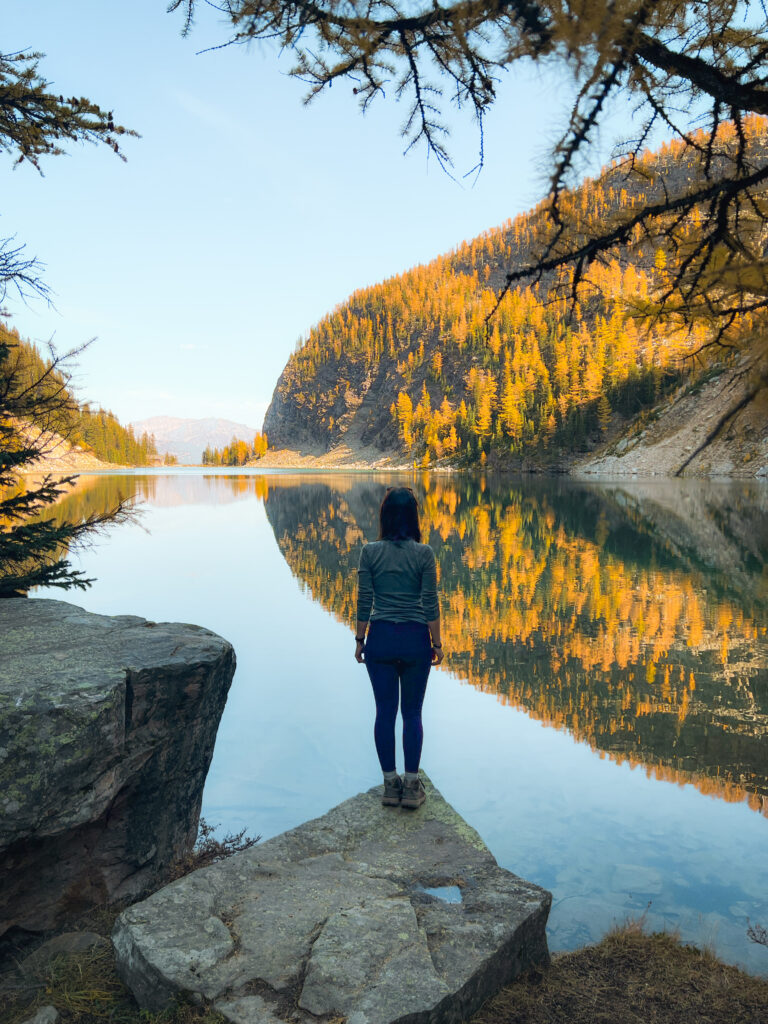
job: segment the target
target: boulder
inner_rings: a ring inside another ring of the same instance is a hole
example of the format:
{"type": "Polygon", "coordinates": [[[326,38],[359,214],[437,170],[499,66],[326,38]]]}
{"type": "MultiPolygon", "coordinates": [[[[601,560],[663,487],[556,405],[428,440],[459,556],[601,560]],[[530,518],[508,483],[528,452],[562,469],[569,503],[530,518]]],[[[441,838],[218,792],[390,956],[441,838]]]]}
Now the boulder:
{"type": "Polygon", "coordinates": [[[198,626],[150,622],[136,616],[99,616],[67,603],[54,600],[12,599],[0,601],[0,880],[0,936],[12,929],[37,932],[58,928],[90,906],[139,895],[162,881],[170,863],[189,848],[196,836],[203,786],[209,766],[219,721],[235,668],[234,651],[224,639],[198,626]]]}
{"type": "Polygon", "coordinates": [[[499,867],[479,836],[445,801],[427,779],[428,802],[416,811],[381,806],[381,786],[347,800],[324,815],[251,849],[178,880],[120,914],[113,935],[119,972],[142,1008],[158,1012],[180,994],[197,1002],[209,1002],[233,1024],[268,1024],[344,1019],[350,1024],[384,1024],[407,1020],[411,1024],[457,1024],[530,964],[548,961],[545,929],[551,894],[499,867]]]}

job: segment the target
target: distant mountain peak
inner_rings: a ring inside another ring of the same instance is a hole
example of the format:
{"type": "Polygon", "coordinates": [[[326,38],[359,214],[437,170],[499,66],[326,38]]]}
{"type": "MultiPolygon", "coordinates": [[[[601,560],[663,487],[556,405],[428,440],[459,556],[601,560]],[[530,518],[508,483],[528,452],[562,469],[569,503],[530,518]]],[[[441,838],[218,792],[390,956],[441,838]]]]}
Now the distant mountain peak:
{"type": "Polygon", "coordinates": [[[167,452],[176,456],[180,463],[200,464],[203,450],[209,445],[213,447],[221,447],[229,443],[234,436],[250,442],[259,429],[252,426],[220,417],[186,418],[159,415],[131,423],[135,434],[139,436],[144,432],[154,435],[158,451],[162,453],[167,452]]]}

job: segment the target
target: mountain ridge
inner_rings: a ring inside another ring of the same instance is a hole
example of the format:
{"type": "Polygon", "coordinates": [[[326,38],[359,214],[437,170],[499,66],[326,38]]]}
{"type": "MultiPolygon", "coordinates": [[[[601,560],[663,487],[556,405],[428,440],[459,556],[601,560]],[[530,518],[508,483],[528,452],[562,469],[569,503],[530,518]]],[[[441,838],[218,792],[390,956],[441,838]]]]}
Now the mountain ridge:
{"type": "MultiPolygon", "coordinates": [[[[641,239],[612,253],[590,269],[590,288],[582,288],[575,302],[567,301],[554,285],[568,289],[568,275],[550,275],[535,286],[517,288],[499,298],[509,270],[529,263],[547,213],[543,203],[533,210],[484,233],[429,262],[354,293],[313,327],[280,374],[263,426],[273,450],[269,462],[311,460],[313,465],[402,464],[418,467],[492,465],[502,468],[566,471],[629,432],[636,436],[644,422],[683,388],[694,386],[702,372],[730,377],[734,359],[707,347],[712,332],[708,325],[696,322],[690,330],[652,318],[653,297],[668,284],[675,254],[664,251],[662,235],[653,245],[641,239]],[[690,354],[701,349],[703,368],[694,371],[690,354]]],[[[584,233],[617,210],[647,202],[699,172],[672,143],[645,157],[633,177],[614,164],[566,196],[572,222],[584,233]]],[[[766,123],[757,118],[747,126],[755,158],[768,161],[766,123]]],[[[744,336],[754,324],[743,319],[744,336]]],[[[695,216],[689,229],[695,241],[695,216]]]]}

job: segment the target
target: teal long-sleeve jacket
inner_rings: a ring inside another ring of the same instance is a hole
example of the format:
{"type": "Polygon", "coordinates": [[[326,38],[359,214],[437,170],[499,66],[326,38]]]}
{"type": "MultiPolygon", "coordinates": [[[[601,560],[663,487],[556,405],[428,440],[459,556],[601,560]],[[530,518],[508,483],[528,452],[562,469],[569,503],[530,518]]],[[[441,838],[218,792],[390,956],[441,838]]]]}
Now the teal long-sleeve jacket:
{"type": "Polygon", "coordinates": [[[427,623],[438,618],[440,613],[438,599],[435,555],[430,546],[410,540],[382,540],[369,543],[362,549],[358,570],[358,586],[357,621],[423,622],[427,623]]]}

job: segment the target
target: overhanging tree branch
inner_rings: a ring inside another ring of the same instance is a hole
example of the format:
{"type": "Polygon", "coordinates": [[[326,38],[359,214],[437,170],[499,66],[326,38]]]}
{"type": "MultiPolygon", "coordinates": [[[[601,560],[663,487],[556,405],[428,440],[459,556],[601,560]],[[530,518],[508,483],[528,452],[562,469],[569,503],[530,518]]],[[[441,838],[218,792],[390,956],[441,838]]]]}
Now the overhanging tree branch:
{"type": "MultiPolygon", "coordinates": [[[[725,74],[720,68],[699,57],[677,52],[663,45],[657,40],[641,35],[635,47],[635,56],[691,85],[720,103],[738,110],[746,110],[760,114],[768,115],[768,91],[750,84],[744,84],[738,81],[739,74],[753,70],[753,62],[749,62],[734,75],[725,74]]],[[[761,48],[762,58],[764,60],[764,48],[761,48]]]]}
{"type": "Polygon", "coordinates": [[[27,161],[40,170],[40,157],[62,154],[65,142],[82,141],[105,144],[124,160],[118,141],[120,136],[136,136],[135,132],[115,123],[111,114],[84,97],[66,97],[50,92],[48,83],[38,73],[40,52],[0,53],[0,153],[16,153],[18,163],[27,161]]]}
{"type": "MultiPolygon", "coordinates": [[[[590,262],[631,245],[634,233],[676,255],[677,272],[656,298],[657,313],[687,319],[707,314],[719,339],[734,324],[733,310],[758,311],[768,284],[762,230],[768,235],[768,203],[765,198],[768,146],[747,137],[745,114],[768,115],[768,24],[762,4],[729,0],[612,0],[607,5],[574,0],[458,0],[444,5],[434,0],[414,4],[404,0],[225,0],[220,8],[231,26],[230,44],[272,39],[296,54],[295,74],[310,82],[312,97],[341,78],[349,78],[363,110],[393,82],[395,96],[410,104],[405,129],[409,148],[422,141],[446,169],[450,166],[446,105],[468,106],[482,130],[484,112],[496,101],[498,77],[524,59],[558,61],[575,75],[576,92],[567,127],[554,151],[554,164],[549,183],[549,221],[526,265],[510,268],[499,301],[513,284],[571,267],[574,293],[590,262]],[[642,150],[653,127],[662,123],[682,141],[680,160],[693,162],[692,182],[665,181],[660,169],[639,210],[615,204],[607,221],[583,225],[563,214],[561,198],[578,173],[578,161],[605,116],[610,99],[620,95],[636,101],[636,117],[643,120],[635,142],[626,153],[633,174],[642,167],[642,150]]],[[[185,11],[185,32],[191,27],[196,0],[172,0],[169,9],[185,11]]]]}

